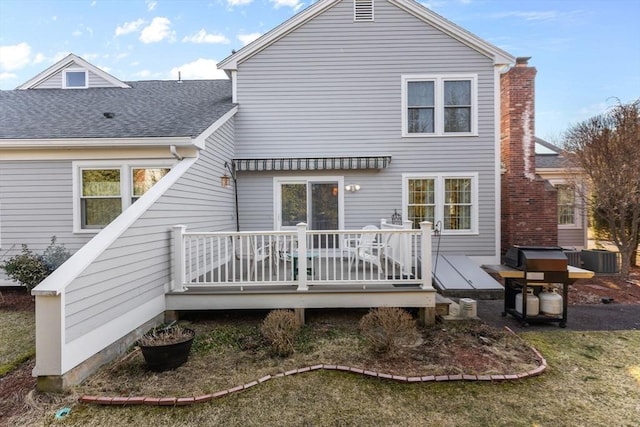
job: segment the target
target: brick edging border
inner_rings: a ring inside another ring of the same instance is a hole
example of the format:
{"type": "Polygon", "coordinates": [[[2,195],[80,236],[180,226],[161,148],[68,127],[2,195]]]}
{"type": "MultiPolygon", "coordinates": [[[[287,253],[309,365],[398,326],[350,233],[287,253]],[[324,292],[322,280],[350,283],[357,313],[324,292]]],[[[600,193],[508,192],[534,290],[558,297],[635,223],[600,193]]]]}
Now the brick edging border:
{"type": "MultiPolygon", "coordinates": [[[[168,397],[164,398],[142,397],[115,397],[93,396],[84,395],[79,398],[79,402],[84,403],[103,405],[121,405],[183,406],[206,402],[249,389],[272,379],[320,370],[339,371],[374,377],[387,380],[410,383],[440,382],[449,381],[512,381],[537,376],[543,373],[547,368],[547,361],[535,347],[530,346],[539,364],[536,368],[529,371],[517,374],[491,375],[473,375],[461,374],[449,375],[401,376],[372,371],[342,365],[320,364],[291,370],[273,375],[267,375],[257,380],[241,385],[209,394],[193,397],[168,397]]],[[[515,334],[509,327],[504,328],[509,332],[515,334]]]]}

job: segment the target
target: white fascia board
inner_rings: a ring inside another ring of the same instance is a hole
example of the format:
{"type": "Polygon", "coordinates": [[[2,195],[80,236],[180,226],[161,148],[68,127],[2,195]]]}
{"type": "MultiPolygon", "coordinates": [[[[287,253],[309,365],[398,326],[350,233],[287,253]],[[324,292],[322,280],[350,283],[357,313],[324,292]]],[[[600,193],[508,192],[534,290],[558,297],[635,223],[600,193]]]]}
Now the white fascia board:
{"type": "Polygon", "coordinates": [[[307,22],[342,0],[320,0],[273,29],[233,54],[218,63],[217,68],[225,70],[237,70],[238,64],[241,63],[307,22]]]}
{"type": "Polygon", "coordinates": [[[193,139],[193,145],[200,149],[204,150],[206,143],[206,139],[216,131],[223,125],[232,117],[236,114],[238,110],[238,106],[235,106],[229,111],[217,120],[204,131],[199,135],[193,139]]]}
{"type": "Polygon", "coordinates": [[[534,173],[541,175],[547,175],[551,174],[558,175],[579,175],[583,173],[580,168],[570,167],[565,168],[536,168],[534,173]]]}
{"type": "Polygon", "coordinates": [[[83,246],[70,258],[32,290],[31,294],[35,296],[46,296],[59,295],[64,292],[65,288],[75,280],[96,259],[107,249],[167,191],[182,177],[197,160],[197,158],[185,158],[174,166],[167,175],[151,188],[139,199],[83,246]]]}
{"type": "Polygon", "coordinates": [[[35,87],[39,84],[53,75],[59,72],[70,64],[74,63],[92,72],[117,87],[124,88],[130,88],[130,86],[81,58],[73,54],[69,54],[64,58],[51,66],[34,77],[16,88],[16,89],[21,90],[30,89],[35,87]]]}
{"type": "Polygon", "coordinates": [[[406,11],[443,32],[468,46],[493,59],[494,65],[502,64],[507,65],[511,65],[515,63],[516,58],[505,51],[481,39],[470,32],[423,6],[419,3],[411,0],[387,0],[392,4],[406,11]]]}
{"type": "Polygon", "coordinates": [[[79,147],[84,148],[125,147],[141,147],[164,146],[176,145],[177,146],[189,146],[193,144],[193,139],[186,136],[184,137],[151,137],[129,138],[72,138],[50,139],[0,139],[0,149],[43,148],[63,148],[68,147],[75,148],[79,147]]]}

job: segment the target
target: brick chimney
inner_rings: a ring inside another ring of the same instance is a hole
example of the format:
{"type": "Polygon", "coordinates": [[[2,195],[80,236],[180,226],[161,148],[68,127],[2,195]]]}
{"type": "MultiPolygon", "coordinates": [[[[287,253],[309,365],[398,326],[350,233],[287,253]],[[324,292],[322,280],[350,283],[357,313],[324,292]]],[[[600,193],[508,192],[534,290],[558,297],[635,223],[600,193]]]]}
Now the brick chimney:
{"type": "Polygon", "coordinates": [[[535,174],[535,83],[536,69],[527,65],[530,58],[517,58],[515,66],[501,76],[501,158],[503,170],[501,184],[502,193],[501,198],[501,250],[503,255],[511,245],[557,246],[557,192],[548,182],[535,174]]]}

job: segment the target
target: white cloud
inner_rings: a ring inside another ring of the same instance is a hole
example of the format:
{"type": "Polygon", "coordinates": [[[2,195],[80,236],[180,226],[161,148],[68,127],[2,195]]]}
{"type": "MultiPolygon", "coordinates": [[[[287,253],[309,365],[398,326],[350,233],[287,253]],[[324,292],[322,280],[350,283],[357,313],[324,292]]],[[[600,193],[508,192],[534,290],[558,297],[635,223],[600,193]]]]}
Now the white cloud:
{"type": "Polygon", "coordinates": [[[115,31],[115,37],[138,31],[142,26],[145,22],[142,18],[135,21],[127,22],[121,26],[118,26],[115,31]]]}
{"type": "Polygon", "coordinates": [[[82,58],[88,61],[92,61],[97,60],[100,56],[99,54],[95,53],[84,53],[80,55],[82,58]]]}
{"type": "Polygon", "coordinates": [[[222,34],[209,34],[203,29],[202,29],[191,36],[185,37],[181,41],[202,44],[200,43],[219,44],[226,44],[230,43],[230,40],[222,34]]]}
{"type": "Polygon", "coordinates": [[[3,80],[9,80],[14,79],[18,76],[15,74],[6,72],[2,72],[1,74],[0,72],[0,81],[3,80]]]}
{"type": "Polygon", "coordinates": [[[247,5],[251,3],[252,3],[253,0],[227,0],[227,5],[231,7],[236,6],[247,5]]]}
{"type": "Polygon", "coordinates": [[[245,45],[247,45],[261,36],[261,34],[256,32],[256,33],[244,34],[240,34],[236,37],[245,45]]]}
{"type": "Polygon", "coordinates": [[[148,11],[153,11],[157,5],[157,1],[151,0],[147,0],[147,7],[148,11]]]}
{"type": "Polygon", "coordinates": [[[173,68],[170,72],[170,79],[178,79],[178,73],[180,71],[181,79],[185,80],[194,79],[227,79],[226,73],[222,70],[218,70],[216,66],[217,64],[217,60],[200,58],[195,61],[173,68]]]}
{"type": "Polygon", "coordinates": [[[270,0],[274,5],[275,8],[278,9],[282,7],[289,7],[293,9],[295,11],[299,10],[303,5],[303,3],[298,0],[270,0]]]}
{"type": "Polygon", "coordinates": [[[131,74],[135,77],[140,78],[148,78],[152,75],[151,71],[147,70],[142,70],[138,72],[131,74]]]}
{"type": "Polygon", "coordinates": [[[31,53],[31,48],[27,43],[23,42],[16,45],[12,45],[0,46],[0,69],[11,71],[19,69],[29,64],[31,53]]]}
{"type": "Polygon", "coordinates": [[[46,60],[46,59],[45,55],[41,53],[37,53],[34,58],[33,60],[33,64],[38,64],[46,60]]]}
{"type": "Polygon", "coordinates": [[[82,35],[82,31],[78,30],[77,30],[72,33],[72,34],[74,37],[78,37],[82,35]]]}
{"type": "Polygon", "coordinates": [[[509,11],[505,12],[501,12],[490,15],[494,18],[518,18],[523,19],[526,21],[547,21],[556,19],[559,17],[559,13],[556,11],[533,11],[529,12],[519,11],[509,11]]]}
{"type": "Polygon", "coordinates": [[[159,42],[165,39],[172,41],[175,39],[175,31],[171,30],[170,27],[171,23],[169,19],[165,17],[155,17],[149,26],[145,27],[142,31],[139,39],[145,44],[159,42]]]}
{"type": "Polygon", "coordinates": [[[95,0],[93,0],[91,3],[91,5],[92,7],[96,5],[97,1],[95,0]]]}

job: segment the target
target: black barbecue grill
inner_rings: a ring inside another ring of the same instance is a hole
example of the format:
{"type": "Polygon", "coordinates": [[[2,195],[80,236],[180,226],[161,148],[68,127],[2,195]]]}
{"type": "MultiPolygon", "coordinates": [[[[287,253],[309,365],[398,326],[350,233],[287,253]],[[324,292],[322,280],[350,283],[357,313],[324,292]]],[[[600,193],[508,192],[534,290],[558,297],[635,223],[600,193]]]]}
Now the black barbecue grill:
{"type": "Polygon", "coordinates": [[[505,280],[505,296],[503,317],[509,314],[520,320],[522,324],[526,325],[530,322],[559,322],[560,327],[565,327],[567,318],[567,299],[569,279],[568,274],[568,260],[561,247],[519,246],[515,245],[508,250],[503,261],[506,265],[524,272],[523,278],[505,280]],[[542,291],[544,286],[562,285],[563,308],[561,316],[551,316],[540,313],[534,316],[527,314],[527,291],[531,288],[536,296],[542,291]],[[516,296],[522,292],[522,311],[516,310],[516,296]]]}

